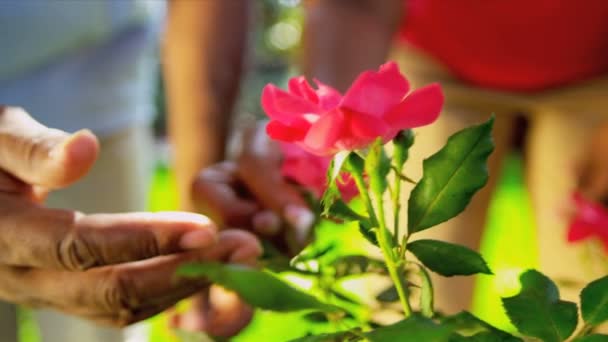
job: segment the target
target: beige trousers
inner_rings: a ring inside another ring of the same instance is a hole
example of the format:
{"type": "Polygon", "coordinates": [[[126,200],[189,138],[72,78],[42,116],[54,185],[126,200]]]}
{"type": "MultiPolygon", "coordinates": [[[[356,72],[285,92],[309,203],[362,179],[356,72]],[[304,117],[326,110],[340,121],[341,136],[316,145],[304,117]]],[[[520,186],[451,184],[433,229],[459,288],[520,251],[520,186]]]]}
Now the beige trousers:
{"type": "MultiPolygon", "coordinates": [[[[436,238],[443,239],[478,249],[490,197],[495,186],[500,165],[508,150],[512,135],[514,114],[523,113],[527,115],[531,127],[527,140],[527,180],[534,206],[540,246],[540,270],[553,278],[586,282],[604,275],[598,272],[599,267],[582,267],[581,256],[586,248],[580,245],[571,245],[566,242],[566,223],[563,208],[575,186],[574,168],[586,146],[586,139],[601,120],[608,119],[608,79],[597,80],[578,85],[531,95],[486,90],[466,85],[454,78],[436,62],[408,47],[394,52],[393,58],[399,62],[402,71],[416,88],[432,82],[441,82],[446,96],[444,111],[437,123],[416,130],[416,141],[406,168],[406,173],[415,180],[422,176],[422,160],[441,148],[449,135],[467,126],[486,120],[493,112],[496,116],[494,135],[496,149],[490,159],[490,183],[476,196],[463,214],[437,227],[421,233],[414,238],[436,238]]],[[[437,277],[435,281],[438,308],[449,313],[471,307],[474,277],[455,277],[447,279],[437,277]]],[[[569,300],[578,301],[579,288],[562,288],[562,295],[569,300]]],[[[604,256],[593,260],[586,260],[584,264],[608,262],[604,256]]],[[[402,200],[407,200],[407,189],[402,200]]]]}
{"type": "MultiPolygon", "coordinates": [[[[87,213],[103,213],[137,211],[145,210],[147,202],[147,192],[152,168],[151,159],[153,142],[148,127],[143,125],[126,129],[114,135],[101,139],[101,149],[99,157],[89,174],[83,179],[69,188],[54,192],[49,197],[46,204],[50,207],[74,209],[87,213]]],[[[114,342],[125,340],[125,334],[141,334],[141,328],[129,328],[126,332],[117,329],[103,328],[83,320],[49,310],[38,310],[33,312],[38,324],[43,342],[114,342]]],[[[11,342],[14,340],[1,338],[2,342],[11,342]]],[[[4,324],[4,314],[0,320],[4,324]]],[[[12,328],[2,326],[3,330],[12,328]]],[[[4,332],[0,332],[1,337],[4,332]]]]}

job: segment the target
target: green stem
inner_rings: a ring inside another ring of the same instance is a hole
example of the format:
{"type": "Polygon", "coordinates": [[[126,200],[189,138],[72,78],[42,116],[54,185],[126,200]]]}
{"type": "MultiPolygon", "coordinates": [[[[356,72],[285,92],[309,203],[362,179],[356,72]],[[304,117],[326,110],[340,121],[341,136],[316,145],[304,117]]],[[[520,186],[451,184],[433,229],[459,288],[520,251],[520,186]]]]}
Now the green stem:
{"type": "Polygon", "coordinates": [[[406,289],[401,279],[399,268],[395,261],[395,255],[392,246],[392,241],[389,237],[384,216],[384,205],[380,196],[375,196],[375,200],[379,213],[376,215],[372,201],[362,175],[357,172],[352,173],[356,185],[364,202],[373,225],[378,228],[376,234],[378,242],[383,254],[389,274],[396,288],[406,318],[410,316],[412,312],[406,289]]]}
{"type": "Polygon", "coordinates": [[[403,308],[404,314],[406,318],[410,316],[412,311],[409,303],[408,294],[405,285],[402,280],[402,275],[400,271],[400,267],[398,267],[395,261],[395,255],[392,246],[392,241],[387,234],[388,232],[383,219],[380,219],[380,226],[377,233],[378,242],[383,253],[389,274],[395,286],[403,308]]]}
{"type": "Polygon", "coordinates": [[[407,234],[403,234],[405,235],[403,236],[400,248],[400,256],[399,260],[401,260],[405,263],[406,261],[406,257],[407,245],[409,237],[407,234]]]}
{"type": "Polygon", "coordinates": [[[394,190],[392,193],[392,198],[394,214],[394,240],[395,244],[398,244],[400,232],[400,219],[399,219],[401,207],[400,200],[401,184],[401,180],[398,174],[395,177],[395,183],[394,190]]]}
{"type": "Polygon", "coordinates": [[[352,172],[352,175],[355,181],[355,183],[359,191],[361,197],[366,206],[366,208],[372,224],[372,226],[378,226],[378,220],[375,214],[375,211],[373,207],[372,202],[366,187],[364,179],[362,175],[358,174],[358,172],[352,172]]]}
{"type": "Polygon", "coordinates": [[[581,329],[572,339],[572,341],[574,341],[585,336],[589,335],[591,332],[593,328],[594,327],[585,323],[581,329]]]}

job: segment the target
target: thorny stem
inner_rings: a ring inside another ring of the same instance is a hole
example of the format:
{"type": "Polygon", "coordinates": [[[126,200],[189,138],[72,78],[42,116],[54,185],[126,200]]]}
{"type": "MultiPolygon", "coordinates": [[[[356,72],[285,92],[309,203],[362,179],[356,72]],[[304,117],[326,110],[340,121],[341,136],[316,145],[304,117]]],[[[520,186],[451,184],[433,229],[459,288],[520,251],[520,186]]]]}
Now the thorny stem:
{"type": "Polygon", "coordinates": [[[376,216],[368,190],[367,190],[363,176],[353,171],[352,174],[361,197],[366,206],[366,209],[370,218],[371,222],[373,226],[378,226],[378,220],[376,216]]]}
{"type": "Polygon", "coordinates": [[[382,197],[375,195],[375,201],[378,208],[378,215],[376,215],[373,204],[361,173],[353,171],[352,175],[361,196],[366,205],[367,210],[373,225],[378,228],[376,232],[378,243],[382,251],[389,274],[394,284],[400,299],[401,304],[406,318],[410,316],[412,312],[406,289],[401,279],[399,269],[396,263],[395,253],[392,248],[392,241],[387,234],[388,232],[384,216],[384,207],[382,197]]]}

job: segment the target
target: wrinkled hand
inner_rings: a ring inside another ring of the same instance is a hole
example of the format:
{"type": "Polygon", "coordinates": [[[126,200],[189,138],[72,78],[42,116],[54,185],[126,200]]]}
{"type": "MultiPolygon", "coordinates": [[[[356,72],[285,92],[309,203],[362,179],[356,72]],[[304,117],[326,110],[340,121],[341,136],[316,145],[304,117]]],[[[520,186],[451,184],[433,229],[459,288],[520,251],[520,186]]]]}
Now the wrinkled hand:
{"type": "Polygon", "coordinates": [[[262,237],[270,237],[279,249],[289,254],[297,253],[305,244],[310,237],[314,216],[307,206],[298,189],[284,179],[281,173],[281,153],[277,145],[268,139],[263,126],[261,125],[249,130],[244,134],[240,154],[235,162],[226,161],[205,169],[200,173],[193,186],[193,198],[198,210],[224,226],[249,229],[262,237]]]}
{"type": "Polygon", "coordinates": [[[608,123],[604,123],[603,125],[599,126],[592,136],[588,144],[587,149],[582,152],[583,158],[579,168],[578,181],[579,189],[585,197],[608,204],[608,123]]]}
{"type": "Polygon", "coordinates": [[[96,159],[99,147],[95,136],[85,130],[71,135],[42,126],[18,108],[0,107],[0,298],[18,304],[49,307],[105,324],[121,326],[147,318],[208,286],[205,281],[178,279],[174,276],[176,269],[184,262],[207,260],[217,260],[235,262],[249,262],[259,256],[261,249],[256,239],[251,235],[241,231],[227,231],[217,234],[215,226],[205,216],[182,213],[141,213],[85,215],[77,212],[44,208],[38,204],[46,191],[67,186],[85,175],[96,159]]]}

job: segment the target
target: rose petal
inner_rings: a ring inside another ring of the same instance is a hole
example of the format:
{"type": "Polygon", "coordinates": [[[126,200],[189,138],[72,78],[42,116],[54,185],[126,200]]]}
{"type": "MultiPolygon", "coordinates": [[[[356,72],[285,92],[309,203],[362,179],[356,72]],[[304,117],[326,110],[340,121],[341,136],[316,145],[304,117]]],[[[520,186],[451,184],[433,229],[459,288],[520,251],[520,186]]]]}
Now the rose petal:
{"type": "Polygon", "coordinates": [[[345,126],[345,119],[343,114],[340,111],[336,110],[327,113],[311,126],[301,146],[310,152],[317,155],[328,155],[334,152],[334,146],[345,126]]]}
{"type": "Polygon", "coordinates": [[[600,240],[603,245],[606,252],[608,255],[608,210],[602,205],[586,198],[580,192],[575,192],[572,197],[574,203],[577,209],[575,216],[569,226],[567,238],[569,242],[574,242],[594,237],[600,240]]]}
{"type": "Polygon", "coordinates": [[[390,62],[381,66],[379,72],[368,71],[361,74],[355,81],[345,95],[341,102],[340,106],[359,112],[377,116],[381,116],[385,114],[392,108],[401,102],[409,90],[409,83],[401,74],[395,62],[390,62]]]}
{"type": "MultiPolygon", "coordinates": [[[[313,192],[319,198],[327,188],[326,174],[331,161],[331,157],[313,155],[295,144],[285,143],[281,143],[280,148],[283,155],[283,161],[281,171],[283,176],[313,192]]],[[[342,173],[336,180],[339,189],[342,195],[343,200],[347,202],[359,193],[353,179],[347,173],[342,173]]]]}
{"type": "Polygon", "coordinates": [[[281,170],[283,176],[300,185],[314,192],[316,196],[320,196],[323,192],[325,187],[325,173],[321,170],[307,158],[303,157],[298,159],[285,159],[282,165],[281,170]]]}
{"type": "Polygon", "coordinates": [[[319,99],[319,105],[324,111],[328,111],[333,109],[337,107],[342,99],[342,95],[335,89],[323,83],[316,79],[314,79],[315,84],[316,82],[317,88],[316,93],[319,99]]]}
{"type": "Polygon", "coordinates": [[[350,128],[351,135],[355,139],[360,139],[361,143],[356,144],[363,146],[379,137],[384,137],[391,128],[382,120],[377,118],[377,117],[361,113],[351,112],[346,112],[350,128]]]}
{"type": "Polygon", "coordinates": [[[343,200],[348,203],[351,199],[358,195],[358,188],[357,188],[353,178],[346,173],[344,173],[336,180],[343,200]]]}
{"type": "Polygon", "coordinates": [[[266,127],[266,131],[270,138],[281,141],[288,142],[294,142],[303,139],[306,135],[310,126],[310,123],[307,127],[303,125],[299,125],[292,126],[286,125],[278,121],[273,120],[268,123],[266,127]]]}
{"type": "Polygon", "coordinates": [[[579,219],[574,219],[570,224],[567,235],[567,241],[571,242],[575,242],[586,239],[592,236],[594,230],[590,224],[579,219]]]}
{"type": "Polygon", "coordinates": [[[269,84],[264,87],[262,95],[262,106],[267,115],[272,119],[280,121],[285,124],[290,124],[297,120],[298,116],[310,113],[319,113],[319,107],[315,104],[295,95],[288,93],[273,85],[269,84]]]}
{"type": "Polygon", "coordinates": [[[386,122],[392,127],[399,130],[410,128],[418,127],[430,124],[437,119],[441,111],[444,102],[444,98],[440,85],[435,83],[418,89],[409,94],[401,103],[396,106],[384,117],[386,122]]]}
{"type": "Polygon", "coordinates": [[[319,103],[319,99],[315,91],[308,82],[304,76],[300,76],[298,77],[294,77],[289,80],[288,85],[290,92],[311,102],[317,104],[319,103]]]}

